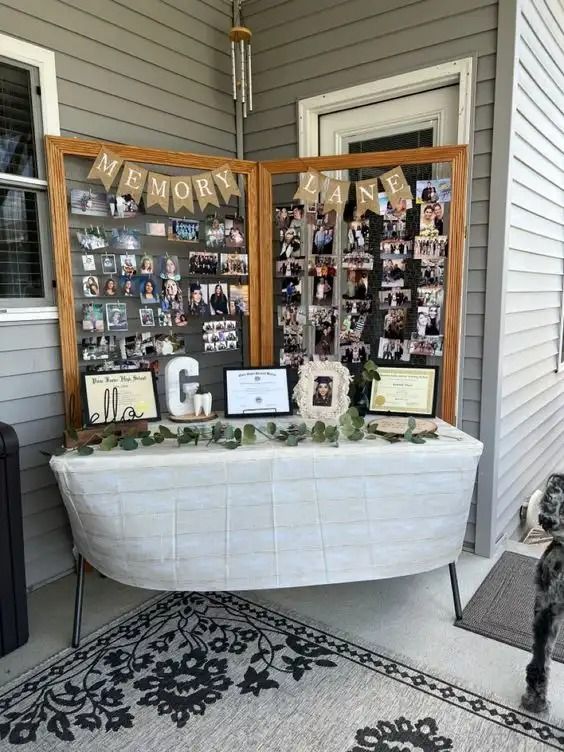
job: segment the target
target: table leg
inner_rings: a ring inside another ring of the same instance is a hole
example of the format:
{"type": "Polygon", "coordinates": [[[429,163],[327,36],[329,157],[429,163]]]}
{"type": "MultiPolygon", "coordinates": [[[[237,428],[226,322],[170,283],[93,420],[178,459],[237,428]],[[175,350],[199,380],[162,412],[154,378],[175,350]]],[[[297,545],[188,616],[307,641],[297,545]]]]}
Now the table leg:
{"type": "Polygon", "coordinates": [[[456,563],[452,562],[454,563],[449,564],[449,571],[452,590],[456,620],[458,621],[462,620],[462,609],[457,573],[456,567],[456,563]]]}
{"type": "Polygon", "coordinates": [[[74,617],[72,640],[72,647],[77,648],[80,643],[80,639],[82,615],[83,604],[84,582],[85,561],[82,555],[78,553],[77,564],[77,570],[75,598],[74,617]]]}

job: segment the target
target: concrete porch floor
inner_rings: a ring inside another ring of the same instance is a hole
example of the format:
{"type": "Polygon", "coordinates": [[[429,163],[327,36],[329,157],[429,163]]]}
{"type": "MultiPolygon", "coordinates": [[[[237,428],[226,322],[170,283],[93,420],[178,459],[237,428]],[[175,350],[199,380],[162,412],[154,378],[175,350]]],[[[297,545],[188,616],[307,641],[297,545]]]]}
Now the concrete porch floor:
{"type": "MultiPolygon", "coordinates": [[[[242,593],[244,597],[265,599],[275,607],[279,605],[302,615],[347,632],[380,647],[384,653],[400,655],[442,678],[454,680],[466,688],[476,690],[517,708],[524,685],[524,671],[530,656],[525,652],[452,626],[454,617],[448,568],[420,575],[390,580],[242,593]]],[[[0,660],[0,686],[70,645],[74,592],[74,577],[69,576],[33,592],[29,598],[31,636],[28,644],[0,660]]],[[[156,592],[131,588],[89,572],[86,581],[83,637],[154,596],[156,592]]],[[[459,560],[458,569],[463,605],[471,597],[495,562],[464,553],[459,560]]],[[[564,723],[564,664],[554,663],[551,674],[550,700],[552,704],[551,721],[564,723]]],[[[525,553],[540,553],[539,547],[529,547],[510,541],[507,549],[525,553]]]]}

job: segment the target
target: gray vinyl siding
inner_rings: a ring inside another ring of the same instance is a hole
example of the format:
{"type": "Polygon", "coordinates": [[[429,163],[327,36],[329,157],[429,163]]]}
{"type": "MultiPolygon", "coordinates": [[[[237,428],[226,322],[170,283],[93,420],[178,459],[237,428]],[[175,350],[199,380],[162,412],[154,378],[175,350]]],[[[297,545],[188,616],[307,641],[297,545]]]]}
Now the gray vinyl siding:
{"type": "Polygon", "coordinates": [[[502,396],[498,464],[496,522],[496,540],[517,527],[519,507],[552,471],[564,469],[562,450],[564,434],[564,373],[557,373],[562,302],[564,250],[564,8],[559,0],[524,0],[520,5],[518,25],[516,88],[513,122],[509,216],[510,220],[503,347],[502,396]]]}
{"type": "MultiPolygon", "coordinates": [[[[177,150],[233,156],[235,152],[235,129],[230,67],[226,35],[231,23],[231,4],[223,0],[118,0],[0,0],[0,31],[56,52],[61,134],[177,150]]],[[[68,571],[72,567],[71,544],[67,520],[54,480],[39,450],[56,446],[64,430],[61,365],[57,322],[48,321],[16,324],[0,324],[0,420],[14,424],[20,440],[27,585],[33,587],[68,571]]]]}
{"type": "MultiPolygon", "coordinates": [[[[296,113],[297,100],[459,58],[475,56],[477,60],[474,122],[468,271],[464,349],[461,427],[472,436],[479,437],[485,293],[497,31],[497,0],[453,0],[447,4],[431,0],[412,0],[399,4],[391,0],[369,3],[364,0],[312,0],[304,6],[302,0],[250,0],[245,5],[245,16],[253,30],[254,84],[254,111],[245,124],[245,156],[252,160],[292,157],[298,153],[296,113]]],[[[470,546],[475,539],[476,509],[472,506],[466,538],[470,546]]]]}

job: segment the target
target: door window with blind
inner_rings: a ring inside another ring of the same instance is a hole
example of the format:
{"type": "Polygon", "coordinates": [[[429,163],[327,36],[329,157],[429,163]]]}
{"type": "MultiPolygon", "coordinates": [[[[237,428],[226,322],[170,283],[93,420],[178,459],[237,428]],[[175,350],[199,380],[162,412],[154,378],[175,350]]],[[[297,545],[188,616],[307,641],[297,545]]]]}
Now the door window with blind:
{"type": "Polygon", "coordinates": [[[47,187],[42,146],[41,95],[38,69],[0,56],[0,308],[27,307],[52,303],[50,263],[48,240],[47,187]]]}

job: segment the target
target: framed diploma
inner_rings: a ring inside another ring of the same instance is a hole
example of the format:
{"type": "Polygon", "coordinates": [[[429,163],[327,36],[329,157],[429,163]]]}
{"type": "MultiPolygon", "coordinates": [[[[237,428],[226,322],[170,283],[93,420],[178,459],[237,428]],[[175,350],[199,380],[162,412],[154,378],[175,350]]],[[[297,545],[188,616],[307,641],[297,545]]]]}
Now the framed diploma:
{"type": "Polygon", "coordinates": [[[132,370],[130,371],[107,371],[88,374],[82,374],[82,387],[84,411],[84,423],[88,426],[139,420],[160,420],[160,410],[154,372],[145,370],[132,370]]]}
{"type": "Polygon", "coordinates": [[[420,417],[434,417],[436,413],[438,386],[438,367],[394,366],[395,367],[380,366],[378,370],[380,381],[373,380],[370,402],[370,413],[386,414],[420,417]]]}
{"type": "Polygon", "coordinates": [[[274,366],[244,369],[234,368],[224,368],[225,417],[273,416],[278,415],[288,415],[292,414],[287,368],[274,366]]]}

